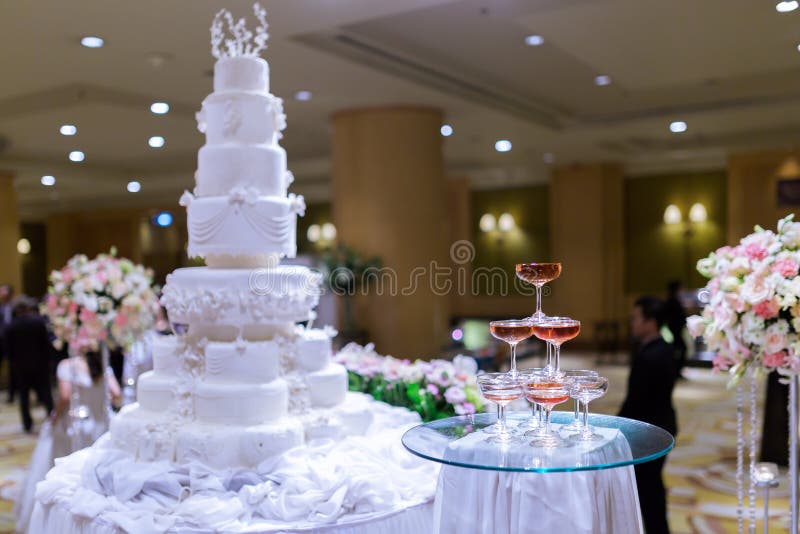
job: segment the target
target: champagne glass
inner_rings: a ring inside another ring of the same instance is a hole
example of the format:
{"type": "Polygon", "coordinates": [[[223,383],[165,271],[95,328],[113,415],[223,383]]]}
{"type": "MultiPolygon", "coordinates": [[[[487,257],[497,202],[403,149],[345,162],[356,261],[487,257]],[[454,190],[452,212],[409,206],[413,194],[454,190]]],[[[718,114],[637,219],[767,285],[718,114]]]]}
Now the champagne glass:
{"type": "Polygon", "coordinates": [[[534,433],[531,445],[550,448],[564,446],[568,443],[551,430],[550,420],[553,407],[567,401],[570,397],[570,384],[572,379],[562,376],[545,373],[535,373],[529,376],[524,384],[526,399],[543,407],[545,411],[545,423],[543,431],[534,433]]]}
{"type": "Polygon", "coordinates": [[[524,281],[532,284],[536,287],[537,297],[537,304],[536,311],[530,318],[537,321],[543,320],[546,316],[542,311],[542,287],[547,283],[558,278],[561,273],[561,262],[546,262],[540,263],[534,262],[516,264],[515,269],[517,277],[524,281]]]}
{"type": "Polygon", "coordinates": [[[560,374],[560,347],[565,342],[575,338],[580,332],[581,322],[567,317],[548,317],[543,321],[534,323],[533,328],[534,334],[537,338],[552,344],[554,351],[554,362],[549,362],[545,369],[550,374],[560,374]]]}
{"type": "MultiPolygon", "coordinates": [[[[574,404],[574,418],[570,423],[561,427],[561,432],[568,432],[570,433],[582,431],[583,425],[579,412],[580,404],[580,400],[576,397],[573,396],[574,404]]],[[[595,378],[600,376],[595,370],[563,370],[564,375],[570,378],[576,379],[584,377],[588,377],[595,378]]]]}
{"type": "Polygon", "coordinates": [[[605,439],[602,435],[595,433],[593,428],[588,425],[588,406],[591,401],[601,397],[607,392],[608,386],[608,381],[605,377],[597,376],[595,377],[576,377],[572,382],[570,386],[570,395],[582,403],[584,408],[583,419],[583,426],[581,431],[571,436],[570,439],[577,442],[588,442],[599,441],[605,439]]]}
{"type": "Polygon", "coordinates": [[[533,322],[529,319],[523,319],[521,320],[502,320],[490,322],[490,332],[496,338],[506,342],[510,345],[511,359],[510,374],[515,377],[517,376],[516,359],[516,347],[519,342],[532,336],[534,332],[533,329],[533,322]]]}
{"type": "Polygon", "coordinates": [[[523,395],[522,385],[518,378],[507,373],[486,373],[477,376],[476,380],[484,398],[497,404],[497,419],[496,428],[487,427],[484,431],[495,434],[485,441],[494,443],[508,443],[514,440],[508,429],[506,423],[506,406],[523,395]]]}
{"type": "MultiPolygon", "coordinates": [[[[543,426],[541,414],[539,405],[530,400],[526,394],[526,400],[528,400],[531,406],[531,417],[524,422],[516,426],[514,430],[527,431],[525,435],[529,437],[534,435],[533,431],[540,430],[543,426]]],[[[543,372],[543,368],[531,368],[519,371],[518,377],[523,387],[523,393],[524,391],[524,385],[530,377],[535,374],[540,374],[543,372]]]]}

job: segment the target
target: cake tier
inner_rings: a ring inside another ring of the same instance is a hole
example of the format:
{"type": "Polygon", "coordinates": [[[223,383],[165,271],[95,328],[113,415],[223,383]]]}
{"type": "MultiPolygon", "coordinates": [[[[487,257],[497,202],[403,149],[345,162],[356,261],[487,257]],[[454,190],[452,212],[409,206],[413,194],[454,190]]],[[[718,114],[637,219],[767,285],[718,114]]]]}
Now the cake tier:
{"type": "Polygon", "coordinates": [[[344,401],[348,388],[348,380],[347,371],[342,365],[331,363],[321,370],[306,374],[306,382],[308,386],[309,397],[312,407],[329,407],[337,405],[344,401]]]}
{"type": "Polygon", "coordinates": [[[299,266],[281,266],[270,269],[212,269],[201,267],[179,269],[168,275],[161,301],[166,308],[171,322],[190,326],[190,336],[194,327],[228,325],[246,333],[250,330],[267,324],[305,321],[313,317],[312,309],[317,305],[320,291],[321,275],[299,266]]]}
{"type": "Polygon", "coordinates": [[[228,145],[208,145],[201,147],[198,153],[198,167],[196,177],[196,192],[198,197],[227,196],[236,188],[247,190],[256,196],[264,196],[285,197],[291,178],[286,169],[286,152],[282,147],[275,145],[249,145],[232,144],[228,145]]]}
{"type": "Polygon", "coordinates": [[[167,460],[183,464],[196,461],[212,468],[254,468],[262,462],[310,439],[327,438],[337,439],[349,435],[359,435],[366,432],[373,420],[370,406],[375,403],[365,394],[347,393],[343,402],[335,407],[314,409],[303,415],[280,418],[269,423],[249,426],[209,423],[178,417],[173,413],[146,409],[139,402],[126,406],[110,421],[110,433],[113,446],[132,453],[138,460],[149,461],[167,460]]]}
{"type": "Polygon", "coordinates": [[[288,412],[289,394],[288,385],[284,380],[279,378],[265,384],[225,384],[203,381],[198,381],[195,386],[195,413],[198,420],[202,422],[238,425],[256,425],[270,422],[285,416],[288,412]]]}
{"type": "Polygon", "coordinates": [[[257,57],[238,57],[219,58],[214,67],[214,92],[239,91],[251,91],[265,93],[269,93],[269,67],[266,61],[257,57]]]}
{"type": "Polygon", "coordinates": [[[162,376],[156,371],[149,371],[142,374],[137,381],[137,400],[144,408],[156,412],[166,411],[172,403],[174,396],[176,378],[170,375],[162,376]]]}
{"type": "Polygon", "coordinates": [[[331,336],[336,333],[321,329],[314,329],[298,328],[297,331],[298,338],[295,359],[295,364],[297,368],[309,372],[322,370],[330,363],[332,352],[331,336]]]}
{"type": "Polygon", "coordinates": [[[179,348],[180,347],[177,336],[171,335],[162,335],[153,338],[152,347],[153,369],[158,375],[165,376],[176,376],[181,364],[179,348]]]}
{"type": "Polygon", "coordinates": [[[280,375],[281,348],[277,343],[270,341],[252,342],[238,341],[236,342],[209,342],[205,348],[205,373],[204,380],[209,383],[264,383],[272,381],[280,375]]]}
{"type": "Polygon", "coordinates": [[[213,93],[204,99],[198,121],[198,127],[205,130],[207,145],[213,145],[232,143],[276,145],[285,124],[282,101],[273,95],[248,92],[227,92],[225,93],[213,93]]]}
{"type": "Polygon", "coordinates": [[[303,211],[296,198],[258,197],[243,191],[235,191],[227,197],[206,197],[193,199],[187,205],[187,218],[189,239],[188,252],[189,257],[205,257],[214,255],[229,256],[254,256],[276,254],[282,257],[294,257],[296,252],[296,221],[297,211],[303,211]]]}

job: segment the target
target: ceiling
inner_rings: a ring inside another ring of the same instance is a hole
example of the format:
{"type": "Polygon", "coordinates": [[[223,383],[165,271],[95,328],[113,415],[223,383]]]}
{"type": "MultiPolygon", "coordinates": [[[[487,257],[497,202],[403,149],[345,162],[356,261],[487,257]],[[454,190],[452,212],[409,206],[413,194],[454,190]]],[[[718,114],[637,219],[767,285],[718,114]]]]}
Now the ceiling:
{"type": "MultiPolygon", "coordinates": [[[[328,197],[330,140],[329,117],[335,111],[351,107],[399,104],[422,104],[441,108],[455,132],[444,144],[449,173],[468,175],[477,189],[547,181],[546,153],[557,163],[600,160],[624,161],[630,174],[723,166],[727,152],[752,148],[800,145],[800,10],[781,15],[770,1],[734,0],[460,0],[263,0],[271,25],[268,51],[273,93],[284,98],[289,125],[283,143],[297,181],[293,189],[318,202],[328,197]],[[513,141],[512,152],[496,153],[493,142],[501,137],[513,141]],[[686,120],[689,131],[675,135],[668,130],[671,120],[686,120]],[[545,38],[541,47],[526,46],[524,38],[533,33],[545,38]],[[291,98],[299,90],[311,90],[314,99],[302,103],[291,98]],[[600,74],[611,76],[612,85],[597,87],[593,79],[600,74]]],[[[197,149],[204,143],[193,116],[212,85],[208,28],[215,11],[226,6],[238,17],[251,14],[250,0],[138,0],[134,2],[29,0],[0,3],[0,140],[0,167],[15,171],[21,217],[30,221],[56,211],[134,205],[173,205],[182,189],[192,188],[197,149]],[[107,42],[102,49],[86,49],[78,43],[83,35],[101,35],[107,42]],[[169,101],[171,112],[160,117],[149,112],[150,102],[169,101]],[[151,149],[146,142],[154,134],[167,138],[164,149],[151,149]],[[76,124],[79,134],[70,138],[59,134],[60,124],[76,124]],[[83,163],[70,163],[66,154],[78,148],[87,154],[83,163]],[[142,182],[142,192],[129,194],[124,187],[130,179],[142,182]],[[41,175],[55,175],[55,187],[40,185],[41,175]]]]}

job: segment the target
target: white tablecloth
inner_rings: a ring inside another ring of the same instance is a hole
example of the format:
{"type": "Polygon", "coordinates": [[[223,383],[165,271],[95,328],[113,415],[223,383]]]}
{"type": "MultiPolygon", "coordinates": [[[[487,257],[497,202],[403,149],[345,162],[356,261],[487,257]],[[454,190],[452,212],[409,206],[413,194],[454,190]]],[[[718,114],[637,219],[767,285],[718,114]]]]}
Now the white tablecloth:
{"type": "MultiPolygon", "coordinates": [[[[283,533],[324,534],[410,534],[426,534],[431,532],[433,509],[433,503],[425,503],[407,509],[367,519],[351,521],[343,524],[328,525],[307,529],[278,529],[266,531],[262,529],[244,530],[239,532],[255,533],[260,532],[283,533]]],[[[30,524],[30,533],[65,534],[120,534],[124,532],[102,518],[87,519],[73,515],[64,503],[55,503],[45,504],[37,503],[30,524]]],[[[200,534],[203,530],[175,530],[176,534],[200,534]]],[[[143,532],[136,532],[132,534],[151,534],[143,532]]]]}
{"type": "MultiPolygon", "coordinates": [[[[599,534],[613,533],[634,534],[643,532],[635,476],[632,466],[593,471],[558,472],[548,473],[493,471],[444,466],[440,472],[435,502],[434,523],[436,533],[481,533],[504,534],[530,533],[599,534]]],[[[600,429],[608,440],[586,448],[575,447],[550,451],[551,458],[543,457],[541,467],[553,462],[552,455],[578,456],[585,464],[600,463],[609,458],[632,457],[627,441],[616,430],[600,429]]],[[[468,450],[472,462],[479,463],[483,453],[496,459],[497,445],[480,444],[487,436],[477,431],[451,444],[451,449],[459,448],[459,460],[464,460],[464,450],[468,450]]],[[[509,466],[516,453],[522,454],[526,445],[519,445],[508,449],[509,466]]]]}

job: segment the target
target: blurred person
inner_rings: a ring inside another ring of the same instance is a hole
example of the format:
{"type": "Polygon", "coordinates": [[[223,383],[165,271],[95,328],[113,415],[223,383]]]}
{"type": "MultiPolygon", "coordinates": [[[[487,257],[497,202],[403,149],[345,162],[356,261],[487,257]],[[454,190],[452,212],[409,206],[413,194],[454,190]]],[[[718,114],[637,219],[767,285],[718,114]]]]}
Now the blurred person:
{"type": "Polygon", "coordinates": [[[58,394],[55,406],[42,428],[20,493],[15,503],[14,512],[17,519],[17,531],[26,533],[35,501],[36,484],[41,481],[53,466],[56,458],[62,457],[89,446],[107,431],[111,414],[109,399],[118,406],[121,399],[120,387],[110,367],[104,364],[101,352],[92,352],[87,354],[62,360],[57,369],[58,394]]]}
{"type": "MultiPolygon", "coordinates": [[[[634,356],[628,382],[628,390],[619,415],[653,424],[677,436],[677,424],[675,411],[672,402],[672,393],[677,374],[673,347],[661,337],[660,330],[664,321],[664,303],[656,297],[644,296],[636,300],[630,319],[631,335],[640,343],[634,356]]],[[[661,476],[666,457],[634,466],[645,531],[649,534],[659,534],[670,533],[667,519],[666,490],[661,476]]]]}
{"type": "MultiPolygon", "coordinates": [[[[13,318],[13,305],[14,289],[12,285],[5,283],[0,285],[0,367],[1,369],[3,359],[8,359],[5,343],[4,331],[10,325],[13,318]]],[[[8,393],[7,401],[9,404],[14,402],[14,379],[9,360],[8,393]]]]}
{"type": "Polygon", "coordinates": [[[15,300],[14,311],[14,318],[5,331],[4,337],[15,386],[19,395],[20,412],[25,433],[32,432],[33,422],[30,412],[30,391],[35,391],[38,401],[45,406],[48,413],[52,411],[54,407],[50,384],[49,369],[52,347],[44,319],[38,315],[36,301],[26,296],[22,296],[15,300]]]}
{"type": "Polygon", "coordinates": [[[680,378],[682,370],[686,363],[687,347],[684,339],[683,332],[686,325],[686,312],[679,298],[682,286],[680,281],[674,280],[667,284],[667,297],[664,303],[664,320],[666,325],[673,337],[672,344],[674,348],[677,363],[676,368],[677,377],[680,378]]]}

